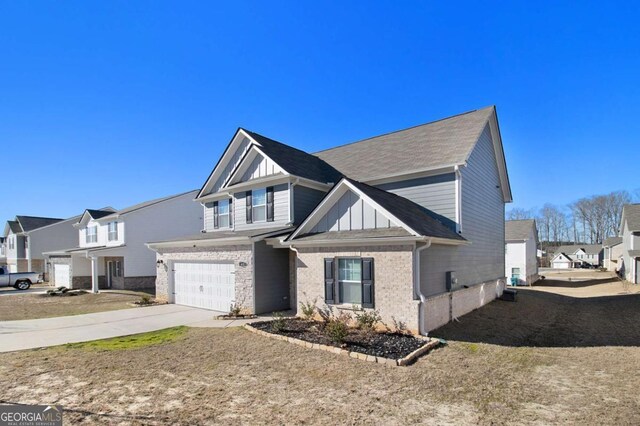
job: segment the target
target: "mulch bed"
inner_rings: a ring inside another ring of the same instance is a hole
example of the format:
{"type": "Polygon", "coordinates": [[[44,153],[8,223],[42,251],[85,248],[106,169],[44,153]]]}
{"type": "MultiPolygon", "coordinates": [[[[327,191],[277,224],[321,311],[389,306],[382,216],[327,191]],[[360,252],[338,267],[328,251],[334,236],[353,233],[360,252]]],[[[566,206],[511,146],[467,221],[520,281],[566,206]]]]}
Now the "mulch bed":
{"type": "Polygon", "coordinates": [[[317,344],[341,348],[351,352],[357,352],[378,357],[393,359],[401,359],[426,344],[425,340],[406,334],[383,332],[373,332],[356,329],[350,329],[348,334],[343,343],[339,344],[331,340],[323,331],[325,323],[314,321],[309,321],[298,318],[286,318],[282,330],[275,331],[272,327],[273,321],[256,322],[251,324],[256,329],[270,333],[294,338],[317,344]]]}

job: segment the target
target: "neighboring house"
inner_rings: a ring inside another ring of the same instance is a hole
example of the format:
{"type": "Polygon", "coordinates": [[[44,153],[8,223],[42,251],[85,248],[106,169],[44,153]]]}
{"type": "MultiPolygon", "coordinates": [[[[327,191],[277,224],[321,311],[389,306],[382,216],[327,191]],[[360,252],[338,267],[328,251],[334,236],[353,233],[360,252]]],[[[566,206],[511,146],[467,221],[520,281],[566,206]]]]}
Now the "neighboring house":
{"type": "Polygon", "coordinates": [[[47,272],[43,252],[44,250],[57,244],[55,239],[61,232],[64,233],[65,225],[59,225],[65,219],[50,218],[27,216],[16,216],[15,220],[7,221],[5,226],[4,235],[6,250],[6,262],[9,272],[36,272],[43,273],[47,272]]]}
{"type": "Polygon", "coordinates": [[[607,269],[607,271],[619,271],[620,259],[623,254],[623,237],[611,237],[606,239],[603,243],[603,267],[607,269]]]}
{"type": "Polygon", "coordinates": [[[505,284],[504,229],[504,205],[512,199],[495,108],[491,107],[327,150],[312,155],[248,131],[239,128],[196,199],[205,206],[205,233],[176,240],[150,243],[164,268],[158,272],[157,297],[172,302],[226,311],[234,303],[256,313],[288,309],[306,301],[342,309],[377,309],[385,323],[397,321],[425,333],[500,296],[505,284]]]}
{"type": "Polygon", "coordinates": [[[621,264],[619,267],[621,275],[628,281],[635,284],[640,284],[640,204],[630,204],[624,206],[622,215],[620,233],[623,238],[621,264]]]}
{"type": "Polygon", "coordinates": [[[581,245],[566,245],[558,247],[555,251],[555,253],[551,260],[551,268],[558,269],[577,268],[585,265],[600,266],[603,260],[603,247],[599,244],[590,244],[581,245]]]}
{"type": "Polygon", "coordinates": [[[531,219],[529,220],[513,220],[505,222],[505,274],[508,278],[508,283],[515,286],[524,285],[531,285],[539,279],[538,270],[537,248],[538,242],[538,234],[535,220],[531,219]]]}
{"type": "Polygon", "coordinates": [[[99,288],[130,289],[154,288],[157,267],[154,253],[146,247],[145,242],[158,237],[170,238],[189,232],[195,232],[201,229],[202,209],[192,202],[197,191],[191,191],[146,202],[119,210],[107,209],[92,210],[88,209],[75,221],[75,247],[46,253],[52,266],[51,281],[53,285],[74,288],[92,288],[95,292],[99,288]]]}

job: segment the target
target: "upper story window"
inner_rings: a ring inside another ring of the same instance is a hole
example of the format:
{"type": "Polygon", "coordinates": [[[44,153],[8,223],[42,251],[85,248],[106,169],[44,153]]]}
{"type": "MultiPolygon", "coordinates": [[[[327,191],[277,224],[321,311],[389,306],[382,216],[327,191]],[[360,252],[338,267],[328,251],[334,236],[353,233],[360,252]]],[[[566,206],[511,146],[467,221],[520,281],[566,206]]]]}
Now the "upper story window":
{"type": "Polygon", "coordinates": [[[266,222],[274,221],[274,187],[267,187],[246,192],[246,200],[245,204],[246,208],[246,223],[261,222],[266,222]]]}
{"type": "Polygon", "coordinates": [[[118,223],[114,221],[115,222],[109,222],[108,225],[108,241],[114,241],[118,240],[118,223]]]}
{"type": "Polygon", "coordinates": [[[231,199],[217,201],[213,206],[213,228],[230,228],[232,223],[231,218],[231,199]]]}
{"type": "Polygon", "coordinates": [[[97,226],[86,227],[86,243],[96,243],[97,241],[97,226]]]}
{"type": "Polygon", "coordinates": [[[28,238],[26,235],[24,238],[24,249],[27,250],[28,248],[28,238]]]}
{"type": "Polygon", "coordinates": [[[10,250],[14,250],[15,248],[15,239],[14,237],[10,237],[9,240],[9,248],[10,250]]]}
{"type": "Polygon", "coordinates": [[[3,243],[1,244],[0,245],[0,255],[5,255],[5,244],[3,243]]]}
{"type": "Polygon", "coordinates": [[[266,189],[257,189],[252,191],[252,217],[254,222],[266,221],[266,206],[267,202],[266,189]]]}

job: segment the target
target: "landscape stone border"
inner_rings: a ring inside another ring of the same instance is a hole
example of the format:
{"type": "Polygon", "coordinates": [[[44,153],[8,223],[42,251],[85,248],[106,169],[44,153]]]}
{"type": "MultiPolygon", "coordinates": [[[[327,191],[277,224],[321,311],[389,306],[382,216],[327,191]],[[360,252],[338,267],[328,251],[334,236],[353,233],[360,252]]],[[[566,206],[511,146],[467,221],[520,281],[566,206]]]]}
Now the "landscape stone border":
{"type": "Polygon", "coordinates": [[[286,341],[306,348],[322,350],[328,352],[351,357],[352,358],[392,366],[406,366],[411,364],[419,357],[436,348],[442,343],[440,339],[417,336],[413,336],[427,342],[422,346],[401,359],[393,359],[373,356],[358,352],[348,350],[337,347],[308,342],[303,340],[272,333],[257,329],[248,324],[244,324],[244,328],[252,332],[260,335],[278,340],[286,341]]]}

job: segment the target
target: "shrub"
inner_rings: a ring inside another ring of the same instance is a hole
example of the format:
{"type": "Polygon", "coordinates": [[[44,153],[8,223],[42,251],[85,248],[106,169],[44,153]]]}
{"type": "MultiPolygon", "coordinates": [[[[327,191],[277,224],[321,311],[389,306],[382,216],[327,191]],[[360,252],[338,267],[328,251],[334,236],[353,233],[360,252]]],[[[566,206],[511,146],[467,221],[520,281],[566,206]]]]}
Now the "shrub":
{"type": "Polygon", "coordinates": [[[326,306],[325,308],[317,308],[317,312],[318,314],[321,318],[323,322],[328,323],[331,319],[333,315],[330,307],[326,306]]]}
{"type": "Polygon", "coordinates": [[[395,332],[401,334],[408,334],[406,323],[396,319],[395,317],[392,317],[392,320],[395,332]]]}
{"type": "Polygon", "coordinates": [[[325,326],[324,332],[333,342],[338,343],[343,343],[348,334],[349,330],[349,324],[351,317],[348,313],[342,312],[336,316],[331,316],[325,326]]]}
{"type": "Polygon", "coordinates": [[[240,315],[242,310],[242,306],[241,305],[237,303],[233,303],[232,305],[231,303],[229,314],[232,316],[236,316],[236,317],[240,315]]]}
{"type": "Polygon", "coordinates": [[[285,326],[285,320],[284,315],[280,312],[274,312],[273,315],[273,319],[271,323],[271,330],[275,332],[280,332],[284,330],[285,326]]]}
{"type": "Polygon", "coordinates": [[[151,297],[148,295],[142,295],[138,303],[140,305],[148,305],[152,304],[151,297]]]}
{"type": "Polygon", "coordinates": [[[315,305],[316,299],[315,299],[311,302],[301,302],[300,304],[303,317],[307,320],[311,320],[314,316],[316,311],[316,307],[315,305]]]}
{"type": "Polygon", "coordinates": [[[372,331],[374,330],[377,323],[381,321],[381,317],[377,309],[372,311],[365,311],[361,313],[356,313],[356,320],[358,327],[363,330],[372,331]]]}

